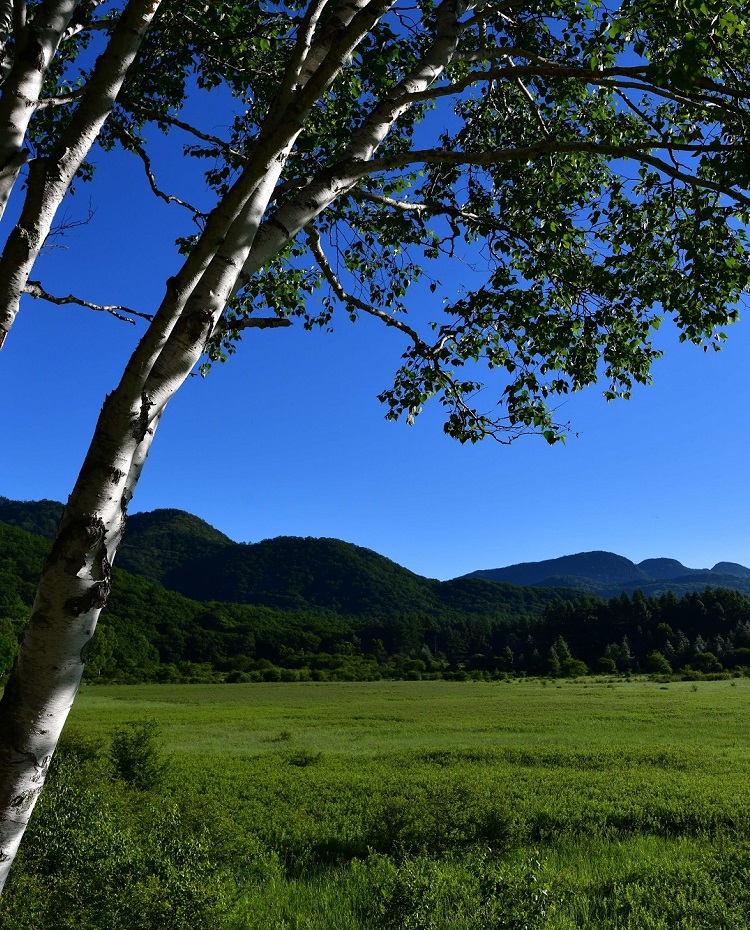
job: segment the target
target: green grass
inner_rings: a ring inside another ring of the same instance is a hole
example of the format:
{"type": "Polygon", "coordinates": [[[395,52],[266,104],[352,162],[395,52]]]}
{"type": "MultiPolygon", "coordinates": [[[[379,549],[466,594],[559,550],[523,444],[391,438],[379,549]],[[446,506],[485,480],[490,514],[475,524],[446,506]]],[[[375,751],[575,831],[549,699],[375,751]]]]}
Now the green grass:
{"type": "Polygon", "coordinates": [[[205,853],[222,885],[226,925],[237,930],[478,930],[497,928],[540,930],[730,930],[750,928],[750,776],[747,708],[750,680],[660,684],[603,680],[559,683],[532,681],[493,684],[432,682],[84,687],[69,726],[102,739],[124,722],[157,719],[171,764],[161,795],[109,788],[123,819],[149,825],[153,804],[175,805],[185,835],[201,836],[205,853]]]}
{"type": "Polygon", "coordinates": [[[71,722],[93,733],[105,733],[111,726],[146,715],[157,718],[165,736],[167,749],[176,753],[208,755],[275,752],[275,741],[282,732],[292,733],[292,741],[325,752],[362,754],[424,748],[491,748],[593,751],[610,749],[614,745],[630,749],[659,748],[710,753],[713,757],[746,760],[750,752],[745,711],[750,694],[750,680],[675,682],[665,686],[649,681],[588,680],[545,684],[537,680],[496,683],[405,682],[202,685],[148,685],[83,687],[72,713],[71,722]]]}

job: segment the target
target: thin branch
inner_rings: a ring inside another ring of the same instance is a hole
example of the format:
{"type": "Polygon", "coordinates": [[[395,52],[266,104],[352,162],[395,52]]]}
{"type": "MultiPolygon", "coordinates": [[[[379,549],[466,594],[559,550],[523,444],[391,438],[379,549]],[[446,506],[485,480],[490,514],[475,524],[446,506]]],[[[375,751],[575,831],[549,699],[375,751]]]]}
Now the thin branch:
{"type": "Polygon", "coordinates": [[[261,328],[259,329],[288,327],[292,325],[292,320],[281,317],[246,317],[234,320],[230,320],[226,322],[226,329],[241,331],[248,328],[261,328]]]}
{"type": "Polygon", "coordinates": [[[105,19],[94,22],[92,18],[96,8],[102,6],[105,0],[84,0],[78,4],[76,12],[61,37],[61,43],[66,41],[83,31],[91,29],[111,29],[117,22],[116,18],[105,19]]]}
{"type": "Polygon", "coordinates": [[[206,214],[191,204],[173,195],[166,193],[159,188],[152,170],[152,164],[149,156],[141,142],[125,126],[115,119],[110,120],[117,133],[125,139],[129,148],[141,159],[147,179],[152,190],[156,196],[168,203],[175,203],[187,209],[194,214],[195,219],[205,218],[206,214]]]}
{"type": "MultiPolygon", "coordinates": [[[[524,82],[520,77],[516,77],[516,82],[530,106],[536,120],[545,136],[550,137],[550,132],[544,118],[532,94],[524,82]]],[[[511,65],[515,64],[512,59],[508,58],[511,65]]]]}
{"type": "Polygon", "coordinates": [[[180,129],[204,141],[212,144],[226,153],[240,157],[244,157],[243,153],[234,149],[223,139],[204,132],[174,116],[161,113],[154,109],[135,102],[131,100],[122,100],[120,105],[140,113],[152,122],[163,123],[180,129]]]}
{"type": "Polygon", "coordinates": [[[301,21],[292,55],[279,93],[279,100],[285,105],[299,78],[312,44],[314,34],[322,14],[329,0],[314,0],[310,4],[301,21]]]}
{"type": "Polygon", "coordinates": [[[113,19],[101,19],[82,24],[78,24],[74,27],[68,29],[63,36],[63,40],[68,39],[82,32],[110,31],[117,21],[113,19]]]}
{"type": "Polygon", "coordinates": [[[479,152],[449,151],[437,149],[415,150],[407,153],[387,155],[357,164],[352,161],[348,170],[344,169],[347,184],[380,171],[387,171],[415,164],[477,165],[488,166],[510,161],[531,160],[547,154],[566,154],[587,153],[604,155],[615,158],[628,158],[651,165],[674,179],[728,196],[744,206],[750,206],[750,197],[733,187],[716,183],[675,168],[650,153],[650,151],[683,152],[694,154],[713,152],[719,154],[745,151],[745,147],[741,145],[703,144],[660,142],[651,140],[619,146],[585,141],[561,142],[552,138],[532,145],[500,150],[479,152]]]}
{"type": "Polygon", "coordinates": [[[231,319],[221,318],[217,323],[211,335],[212,340],[221,335],[229,331],[234,331],[239,332],[251,328],[257,328],[261,329],[272,328],[282,328],[292,326],[292,320],[281,317],[254,317],[248,316],[237,319],[231,319]]]}
{"type": "Polygon", "coordinates": [[[311,250],[321,270],[337,297],[345,304],[358,309],[381,320],[387,325],[398,329],[410,337],[421,354],[430,354],[429,347],[412,327],[382,310],[346,292],[327,259],[322,247],[319,233],[312,224],[305,228],[311,250]]]}
{"type": "Polygon", "coordinates": [[[119,305],[99,305],[71,295],[61,297],[52,295],[44,289],[40,282],[28,281],[23,291],[36,299],[41,299],[57,305],[76,304],[100,312],[105,312],[123,321],[135,325],[136,321],[126,314],[141,318],[150,322],[154,319],[152,315],[133,310],[127,307],[119,305]]]}
{"type": "Polygon", "coordinates": [[[653,84],[647,78],[645,69],[640,67],[613,67],[594,70],[566,65],[543,59],[518,49],[504,49],[491,56],[507,60],[511,52],[517,57],[526,58],[533,64],[491,68],[485,71],[474,71],[462,78],[439,87],[412,93],[405,98],[414,103],[429,101],[440,97],[453,96],[480,82],[490,82],[507,78],[530,77],[543,77],[549,79],[566,79],[577,80],[597,86],[613,88],[629,88],[688,105],[702,103],[737,114],[737,109],[721,98],[721,95],[744,98],[750,96],[750,92],[741,93],[730,87],[699,79],[695,85],[718,96],[683,91],[653,84]]]}
{"type": "Polygon", "coordinates": [[[53,106],[62,106],[77,102],[86,92],[88,86],[85,85],[71,92],[50,97],[42,98],[35,104],[36,109],[44,109],[53,106]]]}
{"type": "Polygon", "coordinates": [[[471,212],[443,203],[426,201],[418,203],[400,200],[370,191],[354,190],[349,193],[354,200],[374,203],[389,207],[407,213],[413,213],[419,215],[439,215],[480,227],[507,232],[509,227],[499,222],[496,217],[471,212]]]}

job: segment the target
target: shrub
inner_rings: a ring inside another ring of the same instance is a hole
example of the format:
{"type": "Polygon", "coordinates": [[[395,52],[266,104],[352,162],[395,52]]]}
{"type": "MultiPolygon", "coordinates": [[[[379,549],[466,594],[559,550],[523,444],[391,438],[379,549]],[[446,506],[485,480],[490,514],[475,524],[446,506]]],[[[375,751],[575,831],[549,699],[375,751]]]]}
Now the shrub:
{"type": "Polygon", "coordinates": [[[132,785],[141,790],[150,790],[162,783],[168,764],[162,754],[159,728],[154,720],[149,719],[139,722],[130,722],[115,730],[112,738],[109,755],[115,777],[132,785]]]}
{"type": "Polygon", "coordinates": [[[571,657],[564,660],[560,665],[560,677],[571,678],[581,677],[589,674],[589,670],[585,662],[571,657]]]}
{"type": "Polygon", "coordinates": [[[140,799],[113,782],[107,785],[100,761],[81,762],[81,758],[60,747],[7,883],[0,912],[0,930],[191,930],[206,927],[217,930],[225,925],[231,882],[216,870],[205,837],[187,829],[177,811],[165,803],[140,805],[140,799]]]}
{"type": "Polygon", "coordinates": [[[723,671],[723,665],[715,655],[711,652],[700,652],[693,656],[690,664],[693,669],[705,673],[711,673],[723,671]]]}
{"type": "Polygon", "coordinates": [[[646,670],[653,674],[664,674],[668,675],[672,673],[672,668],[669,662],[663,654],[656,649],[648,654],[646,661],[646,670]]]}

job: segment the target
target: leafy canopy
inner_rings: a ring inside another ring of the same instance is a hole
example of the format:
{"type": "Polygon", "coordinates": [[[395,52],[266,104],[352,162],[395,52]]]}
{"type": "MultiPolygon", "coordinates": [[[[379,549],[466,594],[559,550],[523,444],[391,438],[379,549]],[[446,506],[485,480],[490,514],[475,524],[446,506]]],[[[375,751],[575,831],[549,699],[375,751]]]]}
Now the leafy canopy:
{"type": "MultiPolygon", "coordinates": [[[[635,383],[648,383],[658,351],[652,337],[664,318],[674,321],[683,340],[718,349],[749,281],[746,229],[750,167],[745,140],[750,74],[747,3],[692,0],[605,3],[598,0],[441,0],[306,0],[163,4],[99,143],[105,150],[121,146],[141,158],[153,189],[162,196],[148,152],[157,129],[203,166],[207,188],[221,199],[275,131],[280,99],[315,95],[265,214],[225,319],[207,346],[207,366],[233,352],[247,321],[264,313],[301,318],[306,326],[331,325],[335,310],[374,316],[406,337],[407,345],[393,384],[380,393],[389,417],[413,419],[432,396],[445,406],[445,432],[463,442],[491,436],[505,441],[532,430],[554,443],[565,434],[553,411],[560,396],[601,380],[606,398],[628,397],[635,383]],[[459,294],[440,281],[446,260],[467,263],[465,283],[459,294]],[[199,127],[201,95],[209,95],[212,126],[224,106],[224,135],[199,127]],[[494,386],[495,398],[486,409],[485,379],[494,386]],[[347,49],[343,68],[330,63],[347,49]]],[[[50,152],[75,103],[75,88],[85,86],[96,46],[123,4],[103,4],[97,29],[82,29],[64,46],[48,77],[47,96],[64,102],[40,109],[30,128],[36,155],[50,152]]],[[[180,194],[199,230],[180,241],[189,253],[207,218],[180,194]]]]}

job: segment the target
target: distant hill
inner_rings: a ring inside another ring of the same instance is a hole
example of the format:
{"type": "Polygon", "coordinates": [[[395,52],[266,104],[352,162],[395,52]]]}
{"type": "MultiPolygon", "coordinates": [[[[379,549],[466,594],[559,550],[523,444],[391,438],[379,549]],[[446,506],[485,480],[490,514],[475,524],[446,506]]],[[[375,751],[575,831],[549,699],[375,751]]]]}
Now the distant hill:
{"type": "MultiPolygon", "coordinates": [[[[139,575],[161,583],[165,575],[193,560],[215,554],[226,546],[238,545],[228,537],[201,519],[184,511],[175,509],[160,509],[151,512],[134,514],[128,518],[127,530],[117,554],[117,566],[139,575]]],[[[0,497],[0,521],[52,541],[56,533],[63,507],[60,502],[48,500],[20,502],[0,497]]]]}
{"type": "Polygon", "coordinates": [[[653,580],[633,563],[624,557],[602,551],[594,551],[542,561],[516,564],[504,568],[476,571],[464,577],[473,577],[516,584],[533,585],[545,584],[550,578],[573,579],[578,578],[599,584],[611,584],[638,579],[645,581],[653,580]]]}
{"type": "MultiPolygon", "coordinates": [[[[453,669],[469,655],[482,655],[502,646],[514,630],[539,628],[547,608],[563,599],[572,605],[578,592],[523,588],[475,579],[440,582],[421,577],[371,551],[336,540],[282,538],[253,545],[238,545],[188,513],[166,510],[132,517],[136,528],[129,545],[148,568],[148,577],[124,570],[119,557],[114,572],[112,593],[87,660],[87,677],[105,680],[131,681],[212,680],[273,680],[281,665],[292,680],[302,666],[307,676],[348,680],[383,676],[404,677],[404,657],[426,649],[443,656],[440,673],[453,669]],[[157,573],[196,593],[194,600],[153,580],[157,573]]],[[[35,535],[0,520],[0,684],[10,668],[50,544],[42,535],[58,517],[61,506],[10,506],[14,502],[2,501],[3,514],[37,528],[35,535]]]]}
{"type": "Polygon", "coordinates": [[[59,502],[45,499],[38,501],[16,501],[0,496],[0,522],[22,529],[34,535],[41,536],[50,541],[54,539],[63,509],[63,505],[59,502]]]}
{"type": "Polygon", "coordinates": [[[442,582],[422,577],[371,550],[335,539],[322,538],[279,537],[254,544],[237,544],[186,562],[163,576],[162,584],[195,600],[218,600],[261,605],[284,610],[326,609],[343,615],[368,616],[401,613],[423,613],[435,616],[456,612],[494,615],[522,611],[534,612],[562,593],[558,591],[521,592],[516,585],[504,585],[500,588],[481,579],[470,579],[442,582]]]}
{"type": "MultiPolygon", "coordinates": [[[[236,543],[194,515],[173,509],[133,515],[117,558],[112,594],[87,655],[87,678],[104,681],[189,681],[366,680],[383,677],[495,677],[509,673],[579,675],[588,670],[621,671],[654,670],[653,648],[662,650],[658,668],[704,670],[750,668],[750,600],[738,591],[750,587],[750,569],[723,561],[712,569],[689,569],[672,559],[651,559],[637,565],[612,553],[596,552],[515,566],[445,582],[422,577],[370,550],[335,539],[281,537],[253,544],[236,543]],[[683,597],[621,597],[631,587],[651,593],[668,589],[683,597]],[[609,603],[596,595],[614,593],[609,603]]],[[[53,501],[15,502],[0,498],[0,684],[11,664],[63,505],[53,501]]]]}
{"type": "Polygon", "coordinates": [[[606,551],[594,551],[535,562],[521,563],[501,568],[475,571],[463,577],[539,587],[571,588],[606,598],[616,597],[623,592],[630,594],[639,589],[648,597],[670,591],[679,596],[704,590],[707,586],[728,588],[750,595],[750,569],[737,563],[719,562],[711,569],[688,568],[677,560],[666,558],[647,559],[637,564],[626,558],[606,551]]]}
{"type": "MultiPolygon", "coordinates": [[[[507,618],[524,613],[537,614],[558,596],[570,601],[577,595],[566,588],[545,590],[493,584],[481,579],[457,579],[446,583],[424,578],[371,550],[335,539],[280,537],[252,544],[236,543],[198,517],[175,508],[131,515],[117,555],[116,566],[196,601],[218,601],[269,607],[284,611],[325,611],[347,616],[377,616],[412,613],[444,618],[472,615],[507,618]]],[[[19,502],[0,497],[0,521],[52,540],[63,506],[53,501],[19,502]]]]}
{"type": "Polygon", "coordinates": [[[134,514],[128,518],[127,529],[117,553],[117,565],[130,572],[171,587],[166,580],[169,575],[194,562],[213,557],[238,544],[203,520],[182,510],[172,509],[160,509],[150,512],[134,514]]]}

